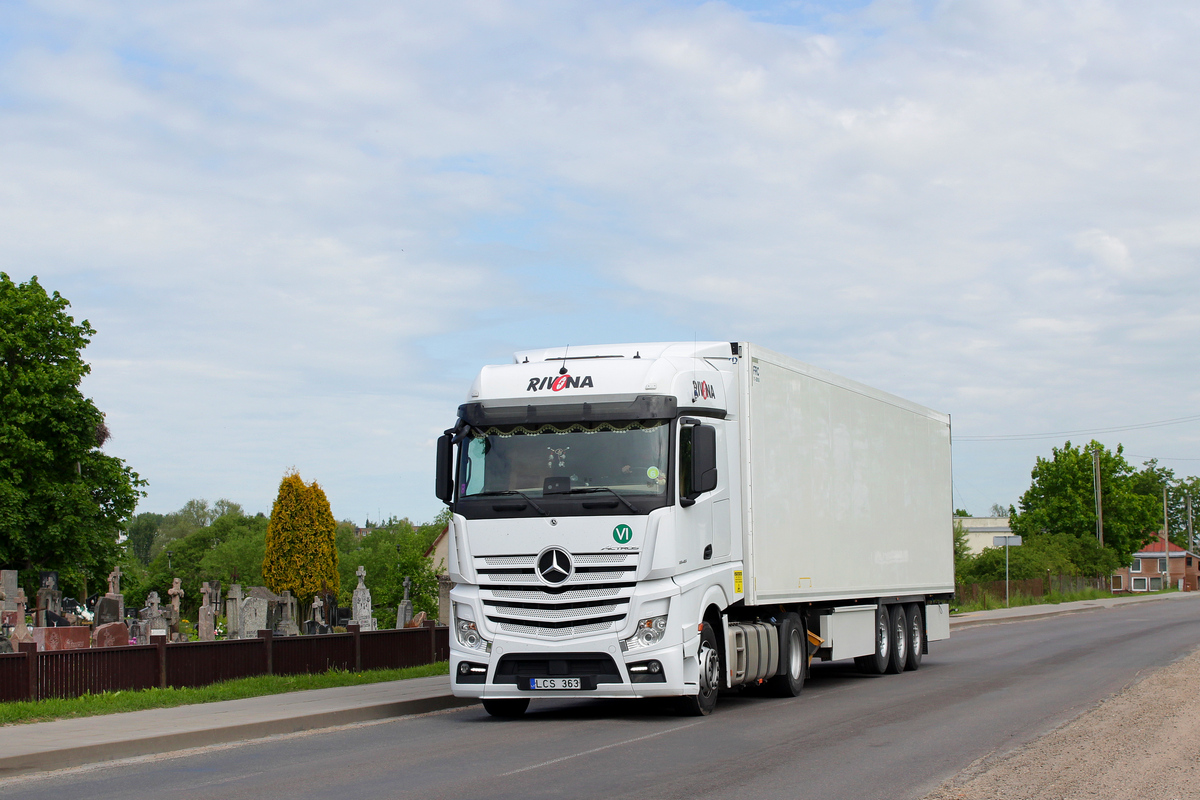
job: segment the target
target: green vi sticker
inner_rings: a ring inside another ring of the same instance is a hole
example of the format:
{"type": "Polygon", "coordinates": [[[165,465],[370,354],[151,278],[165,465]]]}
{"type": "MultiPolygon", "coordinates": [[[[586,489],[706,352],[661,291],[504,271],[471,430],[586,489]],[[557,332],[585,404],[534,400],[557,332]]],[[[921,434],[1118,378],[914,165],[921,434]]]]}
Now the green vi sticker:
{"type": "Polygon", "coordinates": [[[631,527],[624,524],[620,524],[615,527],[612,534],[615,541],[620,544],[625,544],[631,541],[633,533],[631,527]]]}

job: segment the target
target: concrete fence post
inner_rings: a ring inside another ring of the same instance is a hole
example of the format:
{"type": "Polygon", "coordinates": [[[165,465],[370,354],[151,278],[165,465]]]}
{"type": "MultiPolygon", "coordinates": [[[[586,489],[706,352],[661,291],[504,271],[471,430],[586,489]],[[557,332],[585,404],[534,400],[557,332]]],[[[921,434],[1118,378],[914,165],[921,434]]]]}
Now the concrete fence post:
{"type": "Polygon", "coordinates": [[[19,652],[25,654],[27,669],[27,685],[26,687],[28,699],[33,702],[38,699],[37,693],[38,687],[37,654],[37,646],[36,642],[22,642],[18,644],[19,652]]]}
{"type": "Polygon", "coordinates": [[[256,635],[264,642],[265,660],[265,674],[269,675],[273,675],[273,632],[270,630],[259,630],[256,635]]]}

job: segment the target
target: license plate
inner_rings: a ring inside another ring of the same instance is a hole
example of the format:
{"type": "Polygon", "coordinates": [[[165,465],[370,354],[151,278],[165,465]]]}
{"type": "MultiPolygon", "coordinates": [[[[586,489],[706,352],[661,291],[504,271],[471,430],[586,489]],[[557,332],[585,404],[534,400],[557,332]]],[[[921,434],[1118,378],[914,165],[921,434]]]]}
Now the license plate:
{"type": "Polygon", "coordinates": [[[530,678],[530,689],[541,690],[577,690],[581,689],[581,679],[577,678],[530,678]]]}

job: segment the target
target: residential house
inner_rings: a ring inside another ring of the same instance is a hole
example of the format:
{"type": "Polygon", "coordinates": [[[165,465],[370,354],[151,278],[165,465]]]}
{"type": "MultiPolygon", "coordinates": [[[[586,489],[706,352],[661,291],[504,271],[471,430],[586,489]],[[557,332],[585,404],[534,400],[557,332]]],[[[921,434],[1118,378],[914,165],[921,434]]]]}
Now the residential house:
{"type": "Polygon", "coordinates": [[[1167,586],[1173,586],[1183,591],[1195,591],[1200,585],[1200,556],[1193,552],[1173,543],[1167,543],[1164,538],[1159,538],[1134,553],[1131,565],[1117,570],[1112,576],[1112,592],[1134,592],[1157,591],[1167,586]]]}
{"type": "Polygon", "coordinates": [[[968,550],[971,555],[978,555],[986,548],[994,547],[993,538],[997,536],[1005,536],[1012,535],[1008,516],[1000,517],[964,517],[954,516],[953,521],[957,523],[961,523],[966,532],[968,550]]]}

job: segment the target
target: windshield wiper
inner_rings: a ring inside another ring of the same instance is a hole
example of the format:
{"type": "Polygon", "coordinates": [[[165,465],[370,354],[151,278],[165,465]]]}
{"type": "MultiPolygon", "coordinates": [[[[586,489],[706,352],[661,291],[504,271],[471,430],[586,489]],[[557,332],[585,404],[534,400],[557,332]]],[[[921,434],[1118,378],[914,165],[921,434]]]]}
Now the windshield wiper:
{"type": "Polygon", "coordinates": [[[529,502],[529,504],[543,516],[547,515],[547,512],[536,503],[526,494],[518,490],[494,490],[492,491],[480,492],[467,496],[470,497],[496,496],[504,496],[519,495],[529,502]]]}
{"type": "Polygon", "coordinates": [[[617,492],[609,487],[581,487],[579,488],[573,488],[568,492],[569,494],[582,493],[608,492],[612,494],[631,511],[636,514],[638,513],[637,508],[617,492]]]}

